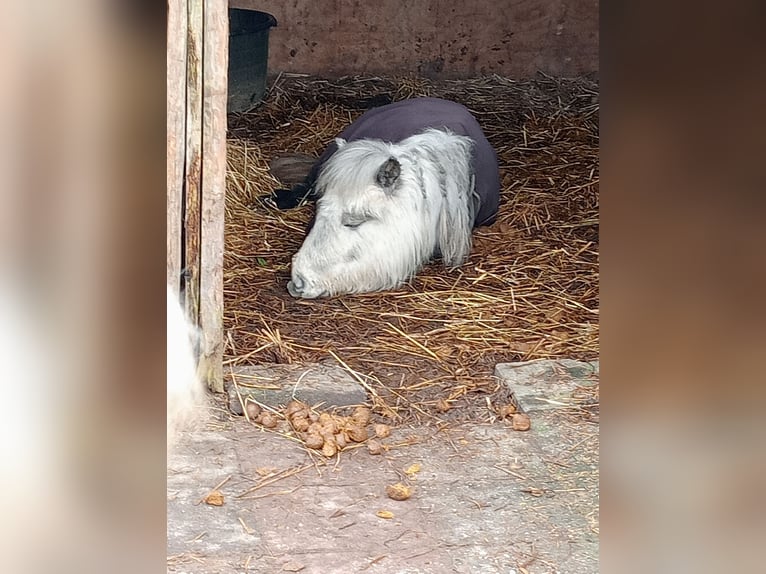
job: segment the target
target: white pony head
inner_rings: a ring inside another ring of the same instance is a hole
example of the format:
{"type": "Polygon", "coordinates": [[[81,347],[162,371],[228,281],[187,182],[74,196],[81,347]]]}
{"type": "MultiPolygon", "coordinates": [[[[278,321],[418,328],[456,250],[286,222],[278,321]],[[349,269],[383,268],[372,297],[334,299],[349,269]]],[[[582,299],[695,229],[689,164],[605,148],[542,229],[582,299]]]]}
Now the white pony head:
{"type": "Polygon", "coordinates": [[[459,266],[470,252],[475,210],[472,156],[473,140],[444,130],[430,129],[394,144],[368,138],[347,143],[341,139],[335,140],[339,148],[320,170],[315,188],[319,197],[314,225],[292,262],[292,278],[287,287],[291,296],[307,298],[393,289],[411,277],[436,254],[440,254],[446,267],[459,266]]]}

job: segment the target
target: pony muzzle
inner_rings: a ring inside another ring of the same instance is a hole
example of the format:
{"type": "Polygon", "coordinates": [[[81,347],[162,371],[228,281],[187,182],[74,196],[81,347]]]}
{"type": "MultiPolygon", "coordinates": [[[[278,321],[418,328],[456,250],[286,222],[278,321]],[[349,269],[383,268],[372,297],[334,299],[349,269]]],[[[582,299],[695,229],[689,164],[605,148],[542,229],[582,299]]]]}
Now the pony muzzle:
{"type": "Polygon", "coordinates": [[[305,282],[300,275],[296,275],[293,279],[289,281],[287,285],[287,289],[290,295],[297,298],[302,297],[302,293],[305,286],[305,282]]]}
{"type": "Polygon", "coordinates": [[[303,276],[298,273],[293,273],[292,279],[288,282],[287,287],[288,293],[293,297],[298,298],[311,299],[320,297],[327,292],[324,290],[320,290],[312,289],[311,285],[305,280],[303,276]]]}

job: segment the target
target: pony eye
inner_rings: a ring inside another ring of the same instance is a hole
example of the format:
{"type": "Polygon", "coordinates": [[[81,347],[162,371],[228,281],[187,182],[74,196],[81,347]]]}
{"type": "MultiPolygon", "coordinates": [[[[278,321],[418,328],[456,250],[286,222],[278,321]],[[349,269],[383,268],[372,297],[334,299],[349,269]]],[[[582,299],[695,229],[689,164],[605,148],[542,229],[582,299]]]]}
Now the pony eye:
{"type": "Polygon", "coordinates": [[[371,218],[364,216],[360,215],[348,214],[344,214],[341,219],[341,224],[345,227],[353,229],[357,228],[364,223],[368,221],[371,218]]]}

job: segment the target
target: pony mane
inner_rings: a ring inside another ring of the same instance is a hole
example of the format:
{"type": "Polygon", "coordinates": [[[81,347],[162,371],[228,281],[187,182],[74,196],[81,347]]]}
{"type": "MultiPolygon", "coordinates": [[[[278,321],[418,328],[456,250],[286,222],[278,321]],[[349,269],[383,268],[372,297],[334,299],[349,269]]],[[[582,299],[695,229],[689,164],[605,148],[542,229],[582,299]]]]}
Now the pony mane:
{"type": "Polygon", "coordinates": [[[472,232],[476,209],[474,201],[473,141],[470,137],[456,135],[448,130],[432,128],[404,140],[401,145],[407,149],[418,158],[416,162],[424,195],[441,194],[442,202],[437,229],[437,246],[446,267],[458,267],[469,255],[472,245],[472,232]]]}

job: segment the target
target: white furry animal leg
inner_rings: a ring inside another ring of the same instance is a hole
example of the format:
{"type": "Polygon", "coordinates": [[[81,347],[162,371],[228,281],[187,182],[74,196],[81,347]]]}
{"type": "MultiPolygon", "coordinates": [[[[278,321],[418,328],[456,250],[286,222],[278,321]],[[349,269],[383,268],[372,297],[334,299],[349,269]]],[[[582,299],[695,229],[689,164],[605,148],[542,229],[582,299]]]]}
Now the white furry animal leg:
{"type": "Polygon", "coordinates": [[[168,450],[174,444],[179,432],[188,427],[195,418],[195,410],[204,405],[204,393],[201,380],[197,372],[197,363],[192,345],[195,329],[188,321],[180,304],[169,285],[167,291],[167,436],[168,450]]]}

